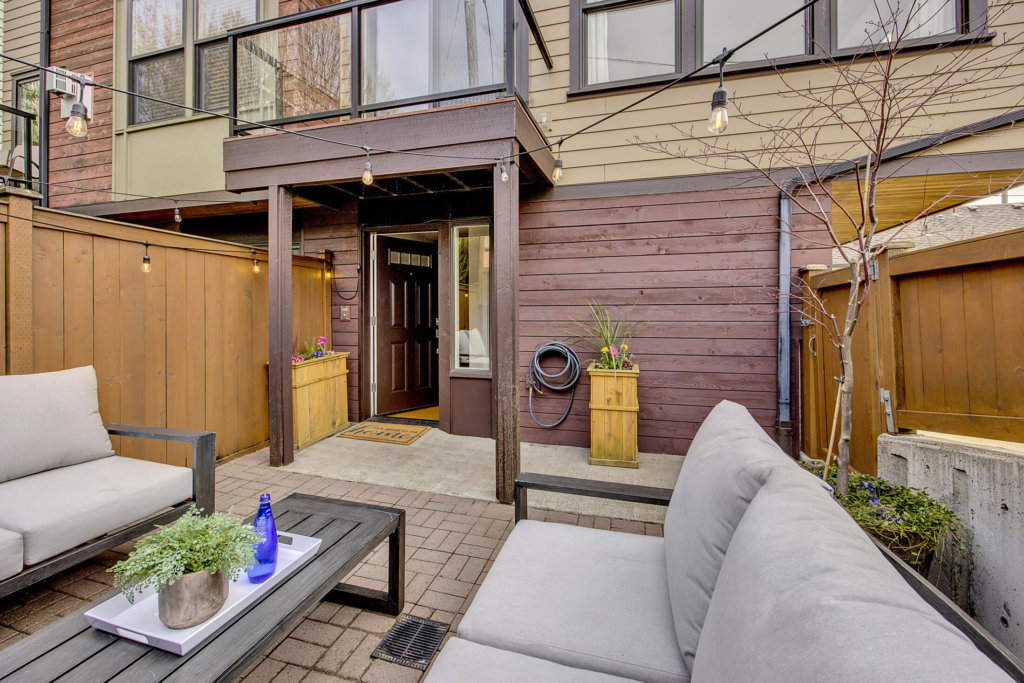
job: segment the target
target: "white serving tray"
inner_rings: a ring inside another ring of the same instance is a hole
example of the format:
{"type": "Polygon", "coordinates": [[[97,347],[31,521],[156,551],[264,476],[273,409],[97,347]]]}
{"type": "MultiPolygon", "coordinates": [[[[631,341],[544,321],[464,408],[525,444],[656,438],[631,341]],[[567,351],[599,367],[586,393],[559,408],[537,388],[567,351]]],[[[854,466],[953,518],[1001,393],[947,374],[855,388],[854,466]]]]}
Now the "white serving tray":
{"type": "Polygon", "coordinates": [[[84,613],[88,623],[94,628],[180,655],[186,654],[218,631],[227,623],[314,556],[321,543],[320,539],[299,535],[279,532],[278,560],[275,573],[262,584],[251,584],[244,571],[230,585],[227,601],[217,614],[199,625],[185,629],[170,629],[160,622],[158,615],[158,596],[151,587],[136,595],[134,605],[121,593],[84,613]]]}

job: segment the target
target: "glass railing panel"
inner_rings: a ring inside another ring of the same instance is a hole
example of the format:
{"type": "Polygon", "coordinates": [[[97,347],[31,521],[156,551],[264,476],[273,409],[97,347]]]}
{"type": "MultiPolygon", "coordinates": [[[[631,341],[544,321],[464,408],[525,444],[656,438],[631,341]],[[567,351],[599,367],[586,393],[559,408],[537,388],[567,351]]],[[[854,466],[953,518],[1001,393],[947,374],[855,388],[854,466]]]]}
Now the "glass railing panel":
{"type": "Polygon", "coordinates": [[[346,109],[351,105],[351,16],[346,13],[238,38],[236,49],[236,84],[238,117],[252,121],[264,121],[300,117],[346,109]]]}
{"type": "Polygon", "coordinates": [[[364,8],[361,13],[361,103],[366,106],[490,86],[499,87],[504,83],[504,0],[402,0],[398,2],[364,8]]]}

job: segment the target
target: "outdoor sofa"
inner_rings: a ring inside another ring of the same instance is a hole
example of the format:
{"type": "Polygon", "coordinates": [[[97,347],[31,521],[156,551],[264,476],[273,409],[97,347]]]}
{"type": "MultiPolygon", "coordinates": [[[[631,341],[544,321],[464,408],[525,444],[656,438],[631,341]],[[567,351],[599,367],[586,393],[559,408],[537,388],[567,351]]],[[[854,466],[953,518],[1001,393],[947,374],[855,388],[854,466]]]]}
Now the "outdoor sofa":
{"type": "Polygon", "coordinates": [[[446,643],[426,678],[429,683],[518,681],[571,683],[631,680],[668,682],[970,681],[977,683],[1023,679],[1019,661],[924,581],[911,584],[837,503],[822,482],[789,459],[740,405],[722,401],[703,423],[686,457],[674,491],[528,474],[517,479],[517,518],[524,513],[528,487],[668,505],[663,538],[535,521],[518,521],[458,627],[457,636],[446,643]]]}
{"type": "Polygon", "coordinates": [[[181,515],[192,501],[209,513],[214,510],[215,435],[208,432],[102,424],[98,406],[97,378],[93,366],[36,374],[0,376],[0,597],[22,589],[144,533],[181,515]],[[110,435],[191,442],[193,449],[191,469],[114,455],[110,435]]]}

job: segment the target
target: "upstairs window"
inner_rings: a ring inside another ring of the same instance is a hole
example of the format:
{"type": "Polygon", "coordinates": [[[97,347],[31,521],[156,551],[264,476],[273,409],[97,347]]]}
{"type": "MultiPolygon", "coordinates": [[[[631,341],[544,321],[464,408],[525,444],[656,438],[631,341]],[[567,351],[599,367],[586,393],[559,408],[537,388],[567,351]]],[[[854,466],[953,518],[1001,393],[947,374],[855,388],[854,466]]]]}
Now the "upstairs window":
{"type": "Polygon", "coordinates": [[[174,104],[186,104],[209,110],[223,110],[228,108],[228,79],[229,61],[225,33],[233,28],[258,20],[257,0],[130,0],[129,68],[131,91],[165,100],[168,104],[140,98],[130,98],[129,124],[139,124],[181,118],[187,112],[174,104]],[[195,73],[194,97],[188,98],[188,73],[195,73]],[[194,17],[191,27],[187,19],[188,15],[194,17]]]}
{"type": "Polygon", "coordinates": [[[884,44],[892,40],[894,33],[902,33],[903,41],[955,33],[958,28],[958,9],[956,0],[877,0],[860,0],[835,0],[835,48],[845,49],[884,44]]]}
{"type": "MultiPolygon", "coordinates": [[[[701,63],[709,61],[721,53],[722,49],[755,34],[806,3],[799,0],[776,0],[772,2],[752,3],[747,0],[716,0],[712,2],[704,2],[702,9],[702,56],[701,63]]],[[[806,27],[807,14],[792,19],[740,50],[730,59],[730,63],[754,62],[806,54],[808,50],[806,27]]]]}
{"type": "Polygon", "coordinates": [[[679,69],[676,1],[669,0],[657,2],[591,2],[583,5],[585,33],[586,84],[592,85],[674,73],[679,69]]]}

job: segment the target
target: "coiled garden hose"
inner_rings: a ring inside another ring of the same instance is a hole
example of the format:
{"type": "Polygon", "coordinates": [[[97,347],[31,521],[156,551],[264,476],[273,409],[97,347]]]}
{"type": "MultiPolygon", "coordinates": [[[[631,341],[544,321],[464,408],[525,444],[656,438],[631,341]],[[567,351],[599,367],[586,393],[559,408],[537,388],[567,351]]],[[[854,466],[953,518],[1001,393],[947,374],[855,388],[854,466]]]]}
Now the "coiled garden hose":
{"type": "Polygon", "coordinates": [[[572,407],[576,387],[581,375],[581,365],[579,357],[575,351],[566,344],[555,341],[542,344],[536,351],[531,362],[528,382],[529,386],[529,409],[531,417],[538,426],[545,428],[553,428],[561,424],[567,417],[572,407]],[[539,421],[535,415],[532,403],[533,392],[542,393],[541,387],[554,391],[560,391],[571,390],[568,405],[562,416],[554,423],[546,424],[539,421]],[[547,373],[541,366],[541,361],[544,357],[553,355],[564,357],[565,365],[559,372],[547,373]]]}

